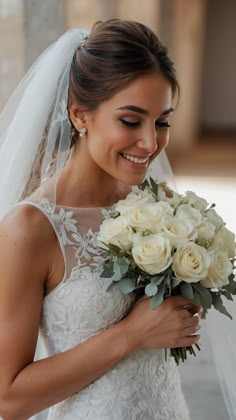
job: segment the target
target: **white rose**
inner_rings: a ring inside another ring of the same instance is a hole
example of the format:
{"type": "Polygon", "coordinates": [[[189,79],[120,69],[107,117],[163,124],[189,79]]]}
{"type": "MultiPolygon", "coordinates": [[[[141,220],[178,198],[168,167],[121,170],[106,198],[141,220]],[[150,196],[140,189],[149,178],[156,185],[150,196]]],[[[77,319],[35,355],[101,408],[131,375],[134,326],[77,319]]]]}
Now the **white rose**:
{"type": "Polygon", "coordinates": [[[122,215],[129,213],[130,211],[134,209],[138,206],[145,205],[143,204],[155,203],[155,199],[152,194],[148,191],[147,190],[141,191],[143,190],[137,190],[139,191],[134,191],[128,194],[126,198],[123,200],[121,200],[114,206],[116,211],[117,211],[122,215]]]}
{"type": "Polygon", "coordinates": [[[223,220],[214,209],[209,209],[206,213],[206,215],[209,221],[215,225],[216,229],[219,229],[222,225],[223,227],[224,222],[223,220]]]}
{"type": "Polygon", "coordinates": [[[216,234],[214,238],[213,245],[215,245],[220,248],[227,253],[228,257],[230,258],[234,258],[236,254],[235,243],[235,234],[227,229],[226,227],[222,226],[218,231],[216,234]]]}
{"type": "Polygon", "coordinates": [[[232,264],[231,264],[229,259],[227,253],[220,250],[217,250],[216,252],[211,255],[211,264],[208,270],[208,274],[206,278],[200,282],[204,287],[209,288],[218,288],[228,284],[229,282],[228,278],[229,276],[232,272],[232,264]]]}
{"type": "Polygon", "coordinates": [[[195,226],[196,226],[200,225],[203,220],[203,217],[200,211],[194,208],[187,204],[183,204],[178,207],[175,218],[176,217],[178,220],[182,220],[184,221],[188,220],[189,221],[195,226]]]}
{"type": "Polygon", "coordinates": [[[170,243],[168,239],[159,234],[152,234],[145,237],[140,237],[140,240],[136,240],[133,247],[132,252],[135,263],[144,271],[152,275],[157,274],[163,271],[169,267],[172,262],[171,251],[171,247],[170,243]]]}
{"type": "Polygon", "coordinates": [[[168,203],[162,202],[157,202],[153,204],[149,204],[137,207],[128,214],[127,217],[129,221],[130,226],[134,228],[135,230],[140,231],[150,230],[153,233],[155,233],[161,228],[162,224],[167,218],[172,217],[173,213],[173,209],[169,205],[168,203]]]}
{"type": "Polygon", "coordinates": [[[200,280],[206,278],[211,261],[211,258],[206,249],[200,246],[193,242],[190,242],[185,244],[178,247],[176,253],[174,254],[172,267],[176,277],[190,283],[198,282],[200,280]]]}
{"type": "Polygon", "coordinates": [[[187,203],[197,209],[201,211],[204,211],[208,205],[208,203],[204,198],[200,197],[193,192],[192,191],[188,191],[184,194],[186,194],[187,203]]]}
{"type": "Polygon", "coordinates": [[[198,225],[197,229],[198,233],[198,237],[200,240],[204,240],[206,241],[210,240],[214,237],[215,233],[215,225],[210,222],[206,220],[203,220],[200,225],[198,225]]]}
{"type": "Polygon", "coordinates": [[[120,216],[114,219],[108,219],[104,220],[100,227],[100,231],[99,231],[97,239],[100,245],[103,246],[103,243],[107,244],[112,244],[125,249],[129,248],[131,244],[132,231],[127,220],[124,216],[120,216]]]}
{"type": "Polygon", "coordinates": [[[159,186],[158,191],[158,200],[160,201],[164,201],[168,203],[171,206],[175,208],[176,207],[181,203],[182,199],[181,195],[180,195],[174,191],[171,190],[171,195],[173,196],[169,197],[167,196],[165,190],[159,186]]]}
{"type": "Polygon", "coordinates": [[[176,247],[180,244],[187,241],[194,240],[197,238],[197,232],[194,226],[188,220],[184,221],[174,218],[166,221],[163,226],[161,230],[161,234],[162,232],[169,240],[172,246],[172,247],[176,247]]]}

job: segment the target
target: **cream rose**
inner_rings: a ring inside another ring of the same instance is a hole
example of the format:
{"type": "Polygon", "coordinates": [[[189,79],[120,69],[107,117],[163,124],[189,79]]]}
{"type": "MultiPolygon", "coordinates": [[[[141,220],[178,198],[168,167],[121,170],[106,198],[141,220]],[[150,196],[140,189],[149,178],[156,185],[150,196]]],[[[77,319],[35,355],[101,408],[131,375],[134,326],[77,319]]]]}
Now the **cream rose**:
{"type": "Polygon", "coordinates": [[[142,191],[143,190],[139,190],[137,191],[133,191],[127,195],[127,196],[124,200],[120,200],[115,206],[115,210],[119,212],[122,215],[129,213],[131,209],[132,210],[134,209],[138,206],[141,206],[145,204],[155,203],[155,199],[151,193],[146,190],[142,191]]]}
{"type": "Polygon", "coordinates": [[[215,233],[215,225],[208,221],[207,220],[203,220],[200,225],[199,224],[197,228],[198,234],[198,239],[207,241],[212,239],[214,237],[215,233]]]}
{"type": "Polygon", "coordinates": [[[211,264],[208,270],[208,274],[206,278],[200,282],[204,287],[209,288],[216,288],[221,287],[228,284],[229,282],[228,278],[229,276],[232,272],[232,264],[231,264],[229,259],[227,253],[220,250],[217,250],[216,252],[211,255],[211,264]]]}
{"type": "Polygon", "coordinates": [[[172,247],[176,247],[180,244],[187,241],[194,240],[197,238],[197,232],[195,228],[192,224],[192,223],[188,221],[184,221],[174,218],[166,221],[163,226],[161,230],[161,233],[168,238],[172,246],[172,247]]]}
{"type": "Polygon", "coordinates": [[[120,216],[114,219],[108,219],[104,220],[100,227],[100,230],[97,239],[100,245],[103,246],[103,243],[107,244],[112,244],[125,249],[129,248],[131,244],[132,230],[128,224],[127,218],[120,216]]]}
{"type": "Polygon", "coordinates": [[[158,200],[160,201],[164,201],[168,203],[170,205],[175,208],[176,207],[181,203],[182,199],[181,195],[180,195],[174,191],[171,191],[171,195],[173,196],[169,197],[167,196],[165,190],[159,186],[158,191],[158,200]]]}
{"type": "Polygon", "coordinates": [[[223,220],[214,209],[209,209],[206,213],[206,215],[209,221],[215,225],[216,229],[219,229],[222,225],[223,227],[224,222],[223,220]]]}
{"type": "Polygon", "coordinates": [[[172,262],[171,251],[171,247],[170,243],[168,239],[159,234],[152,234],[145,237],[141,237],[135,241],[134,246],[132,250],[132,254],[135,262],[142,270],[152,275],[157,274],[163,271],[169,267],[172,262]]]}
{"type": "Polygon", "coordinates": [[[187,203],[197,209],[201,211],[204,211],[208,205],[208,203],[204,198],[197,196],[194,192],[190,191],[187,191],[185,201],[187,198],[187,203]]]}
{"type": "Polygon", "coordinates": [[[215,235],[213,245],[214,245],[220,248],[227,253],[228,257],[230,258],[234,258],[236,254],[235,243],[235,234],[227,229],[226,227],[222,226],[215,235]]]}
{"type": "Polygon", "coordinates": [[[157,233],[160,229],[164,220],[173,216],[173,210],[168,203],[162,202],[157,202],[157,203],[140,206],[131,211],[127,217],[129,221],[130,226],[132,226],[135,230],[140,231],[150,230],[153,233],[157,233]]]}
{"type": "Polygon", "coordinates": [[[190,242],[185,244],[178,247],[176,253],[174,254],[172,267],[176,277],[190,283],[198,282],[200,280],[206,278],[211,261],[211,258],[206,249],[200,246],[193,242],[190,242]]]}
{"type": "Polygon", "coordinates": [[[203,217],[200,211],[194,208],[187,204],[183,204],[178,207],[175,218],[176,217],[179,221],[180,220],[186,221],[187,220],[192,223],[195,227],[199,225],[200,225],[203,220],[203,217]]]}

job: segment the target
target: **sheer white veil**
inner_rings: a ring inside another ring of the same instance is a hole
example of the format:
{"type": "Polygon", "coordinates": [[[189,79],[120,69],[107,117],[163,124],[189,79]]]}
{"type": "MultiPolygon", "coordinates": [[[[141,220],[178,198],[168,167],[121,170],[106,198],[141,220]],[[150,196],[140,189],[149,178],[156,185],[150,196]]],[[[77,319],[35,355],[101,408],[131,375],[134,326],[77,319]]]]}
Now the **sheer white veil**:
{"type": "MultiPolygon", "coordinates": [[[[88,33],[85,29],[73,29],[68,31],[44,52],[30,69],[8,102],[0,117],[0,219],[6,214],[11,207],[30,194],[41,185],[41,194],[52,202],[56,203],[56,182],[69,156],[71,147],[71,124],[68,117],[67,107],[69,75],[72,59],[77,48],[81,47],[81,43],[88,33]],[[42,187],[47,179],[53,180],[51,189],[46,190],[42,187]]],[[[236,337],[235,323],[231,324],[228,320],[222,320],[223,315],[216,321],[215,310],[210,323],[210,334],[213,338],[213,346],[227,407],[231,420],[236,418],[236,379],[234,378],[236,337]],[[219,323],[224,323],[224,335],[219,337],[218,328],[219,323]]],[[[167,180],[170,185],[174,186],[174,178],[166,155],[163,151],[153,164],[152,175],[160,180],[167,180]]],[[[230,312],[236,312],[234,308],[230,312]]]]}

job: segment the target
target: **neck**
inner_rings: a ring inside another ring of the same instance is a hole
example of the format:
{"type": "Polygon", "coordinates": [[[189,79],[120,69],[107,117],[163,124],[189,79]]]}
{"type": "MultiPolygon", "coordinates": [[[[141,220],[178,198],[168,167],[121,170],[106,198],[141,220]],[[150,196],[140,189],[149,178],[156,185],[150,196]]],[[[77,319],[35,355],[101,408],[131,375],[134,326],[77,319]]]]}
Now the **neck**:
{"type": "Polygon", "coordinates": [[[86,159],[82,153],[79,153],[75,150],[65,166],[57,185],[57,202],[62,205],[74,207],[101,207],[110,206],[119,200],[125,198],[131,188],[118,180],[112,177],[101,169],[92,159],[86,159]]]}

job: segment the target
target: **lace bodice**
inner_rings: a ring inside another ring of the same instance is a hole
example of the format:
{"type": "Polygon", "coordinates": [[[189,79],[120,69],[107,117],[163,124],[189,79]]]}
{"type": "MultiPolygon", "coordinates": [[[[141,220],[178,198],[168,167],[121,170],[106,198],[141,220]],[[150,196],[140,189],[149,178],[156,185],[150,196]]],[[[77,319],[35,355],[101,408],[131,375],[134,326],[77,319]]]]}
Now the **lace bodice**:
{"type": "MultiPolygon", "coordinates": [[[[116,284],[106,291],[106,281],[100,277],[104,257],[103,252],[96,243],[97,232],[102,221],[109,213],[109,209],[92,208],[88,209],[69,208],[54,206],[45,199],[38,203],[26,202],[35,206],[44,213],[53,227],[61,247],[65,263],[65,271],[64,276],[59,285],[44,298],[40,329],[49,356],[62,352],[85,341],[92,336],[98,334],[123,318],[134,302],[134,295],[123,295],[116,284]]],[[[174,361],[170,357],[165,361],[164,350],[140,350],[131,354],[103,375],[80,392],[51,408],[49,414],[50,420],[173,420],[189,420],[189,416],[181,388],[179,374],[174,361]]]]}

